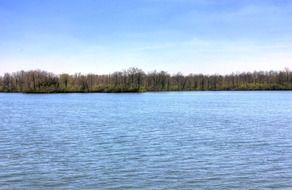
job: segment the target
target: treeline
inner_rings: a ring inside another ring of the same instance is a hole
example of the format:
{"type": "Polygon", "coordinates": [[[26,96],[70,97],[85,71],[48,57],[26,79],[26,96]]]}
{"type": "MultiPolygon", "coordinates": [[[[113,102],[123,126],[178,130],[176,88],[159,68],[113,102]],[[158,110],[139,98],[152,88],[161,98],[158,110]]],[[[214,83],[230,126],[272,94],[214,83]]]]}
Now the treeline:
{"type": "Polygon", "coordinates": [[[235,73],[227,75],[209,75],[197,74],[183,75],[180,73],[172,75],[164,71],[157,72],[157,71],[146,73],[140,69],[136,68],[131,68],[122,72],[116,72],[106,75],[99,75],[93,74],[83,75],[79,73],[73,75],[65,74],[57,75],[44,71],[37,70],[31,71],[24,71],[16,72],[11,74],[7,73],[0,77],[0,92],[17,92],[40,93],[73,92],[133,92],[156,91],[185,91],[208,90],[292,90],[292,72],[287,69],[282,71],[256,72],[251,72],[235,73]]]}

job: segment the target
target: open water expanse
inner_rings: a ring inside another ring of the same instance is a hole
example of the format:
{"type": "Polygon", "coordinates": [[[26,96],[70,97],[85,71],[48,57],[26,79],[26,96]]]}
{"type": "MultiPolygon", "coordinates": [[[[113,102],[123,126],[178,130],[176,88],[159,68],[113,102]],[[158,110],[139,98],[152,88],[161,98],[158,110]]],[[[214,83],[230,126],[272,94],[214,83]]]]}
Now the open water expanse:
{"type": "Polygon", "coordinates": [[[10,94],[0,93],[0,189],[149,189],[154,190],[187,189],[292,189],[292,91],[256,91],[254,92],[188,92],[97,94],[10,94]]]}

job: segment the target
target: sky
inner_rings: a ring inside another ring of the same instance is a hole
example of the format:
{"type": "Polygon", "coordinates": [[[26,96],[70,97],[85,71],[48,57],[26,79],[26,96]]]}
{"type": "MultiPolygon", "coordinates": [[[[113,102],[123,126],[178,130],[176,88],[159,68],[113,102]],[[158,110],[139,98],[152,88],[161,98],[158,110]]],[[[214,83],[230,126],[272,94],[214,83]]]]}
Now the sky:
{"type": "Polygon", "coordinates": [[[132,0],[0,0],[0,74],[25,70],[38,69],[56,73],[88,73],[105,74],[123,70],[132,67],[137,67],[146,71],[163,70],[173,74],[179,72],[186,74],[192,73],[215,74],[221,74],[259,70],[282,70],[286,68],[292,69],[292,0],[286,0],[132,0]]]}

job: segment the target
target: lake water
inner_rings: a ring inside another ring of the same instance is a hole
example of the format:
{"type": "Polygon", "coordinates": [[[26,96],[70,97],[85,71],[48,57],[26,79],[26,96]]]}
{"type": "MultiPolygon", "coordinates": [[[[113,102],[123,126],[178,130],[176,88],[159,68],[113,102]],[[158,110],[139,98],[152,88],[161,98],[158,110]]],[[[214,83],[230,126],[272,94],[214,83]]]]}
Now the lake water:
{"type": "Polygon", "coordinates": [[[0,94],[0,189],[265,189],[292,189],[292,92],[276,92],[185,92],[113,94],[0,94]]]}

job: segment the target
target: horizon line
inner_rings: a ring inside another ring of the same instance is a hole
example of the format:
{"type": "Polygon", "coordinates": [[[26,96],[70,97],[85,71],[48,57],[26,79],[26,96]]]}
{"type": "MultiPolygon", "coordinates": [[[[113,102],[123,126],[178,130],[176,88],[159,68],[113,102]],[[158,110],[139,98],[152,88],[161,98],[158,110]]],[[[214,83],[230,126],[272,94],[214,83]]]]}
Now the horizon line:
{"type": "Polygon", "coordinates": [[[225,73],[213,73],[195,72],[191,72],[187,74],[180,71],[173,73],[170,72],[165,70],[159,70],[155,69],[150,71],[145,71],[142,69],[138,67],[129,67],[126,69],[124,69],[110,72],[106,73],[101,73],[87,72],[89,73],[81,72],[73,72],[75,73],[69,72],[65,72],[57,73],[55,72],[37,68],[38,69],[25,69],[27,70],[22,69],[17,71],[0,73],[0,77],[4,77],[5,73],[6,74],[12,75],[21,72],[44,72],[58,76],[65,74],[69,75],[73,75],[77,74],[85,76],[90,75],[111,75],[116,73],[120,73],[126,72],[132,69],[134,69],[147,75],[153,73],[159,73],[163,72],[171,76],[180,75],[185,76],[192,75],[217,76],[235,75],[242,74],[255,73],[265,72],[263,73],[273,72],[277,73],[282,72],[291,72],[291,70],[289,67],[285,67],[282,69],[259,70],[245,71],[236,71],[225,73]]]}

